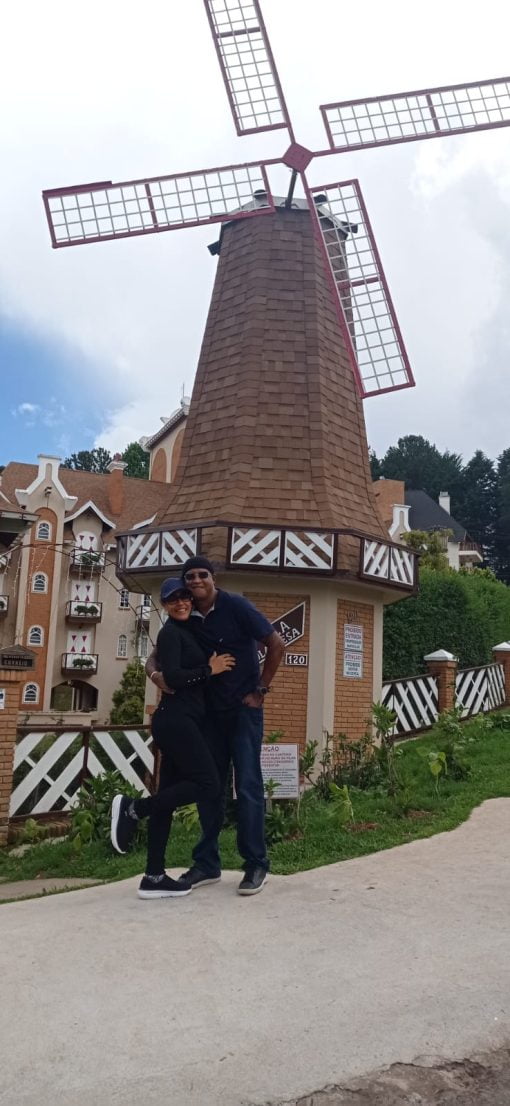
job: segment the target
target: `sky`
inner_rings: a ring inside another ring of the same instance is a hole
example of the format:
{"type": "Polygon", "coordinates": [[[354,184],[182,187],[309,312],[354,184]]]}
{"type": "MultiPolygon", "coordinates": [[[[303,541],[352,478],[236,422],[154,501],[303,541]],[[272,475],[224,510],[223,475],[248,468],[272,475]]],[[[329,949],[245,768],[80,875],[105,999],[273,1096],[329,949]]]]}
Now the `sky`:
{"type": "MultiPolygon", "coordinates": [[[[33,462],[40,451],[62,456],[100,444],[114,452],[153,432],[191,391],[217,262],[205,248],[218,237],[217,225],[144,237],[52,251],[41,200],[41,189],[102,180],[122,180],[280,156],[288,144],[284,130],[237,138],[228,106],[202,0],[154,0],[146,10],[132,0],[89,0],[86,7],[56,0],[43,5],[21,1],[3,12],[5,50],[0,74],[2,171],[0,185],[0,465],[11,459],[33,462]]],[[[308,170],[312,185],[357,177],[360,181],[417,383],[417,388],[364,401],[369,441],[379,456],[403,434],[419,434],[468,458],[479,447],[493,458],[510,445],[509,407],[510,320],[510,127],[494,131],[317,159],[308,170]]],[[[314,150],[327,146],[318,104],[509,74],[510,7],[505,0],[485,0],[483,7],[468,0],[430,0],[423,6],[405,0],[359,0],[350,6],[337,0],[262,0],[262,7],[298,141],[314,150]]],[[[283,191],[287,177],[278,169],[271,182],[283,191]]]]}

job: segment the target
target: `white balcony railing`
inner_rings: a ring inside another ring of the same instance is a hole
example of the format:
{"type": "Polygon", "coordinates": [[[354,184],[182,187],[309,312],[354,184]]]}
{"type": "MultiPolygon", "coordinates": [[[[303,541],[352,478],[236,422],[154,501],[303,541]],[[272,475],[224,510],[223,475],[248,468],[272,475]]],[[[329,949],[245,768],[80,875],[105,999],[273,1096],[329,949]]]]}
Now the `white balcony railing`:
{"type": "Polygon", "coordinates": [[[72,672],[78,676],[85,676],[97,673],[98,663],[98,654],[74,653],[62,653],[62,673],[68,673],[72,672]]]}

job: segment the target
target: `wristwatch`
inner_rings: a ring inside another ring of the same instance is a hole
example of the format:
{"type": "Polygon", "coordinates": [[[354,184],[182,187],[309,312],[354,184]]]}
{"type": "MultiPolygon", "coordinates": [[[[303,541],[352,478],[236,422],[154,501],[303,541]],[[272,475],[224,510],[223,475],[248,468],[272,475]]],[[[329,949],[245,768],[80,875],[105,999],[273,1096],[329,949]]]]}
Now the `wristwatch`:
{"type": "Polygon", "coordinates": [[[260,685],[256,688],[256,692],[262,695],[263,696],[267,695],[270,691],[270,688],[264,685],[260,685]]]}

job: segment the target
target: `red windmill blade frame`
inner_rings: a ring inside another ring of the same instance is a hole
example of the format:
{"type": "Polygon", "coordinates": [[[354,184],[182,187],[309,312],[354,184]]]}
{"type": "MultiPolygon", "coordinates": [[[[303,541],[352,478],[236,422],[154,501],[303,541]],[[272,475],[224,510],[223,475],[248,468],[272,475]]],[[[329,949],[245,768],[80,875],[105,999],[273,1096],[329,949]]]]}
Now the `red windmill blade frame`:
{"type": "Polygon", "coordinates": [[[321,110],[331,148],[313,152],[296,141],[258,0],[203,0],[238,136],[286,128],[292,143],[282,157],[212,169],[114,183],[109,181],[42,192],[53,248],[142,235],[275,213],[276,201],[270,190],[267,168],[280,163],[292,169],[291,184],[284,206],[289,207],[298,174],[301,178],[358,389],[363,397],[413,386],[414,379],[358,181],[342,181],[321,187],[308,185],[304,172],[312,158],[341,152],[500,127],[510,126],[510,77],[322,105],[321,110]]]}

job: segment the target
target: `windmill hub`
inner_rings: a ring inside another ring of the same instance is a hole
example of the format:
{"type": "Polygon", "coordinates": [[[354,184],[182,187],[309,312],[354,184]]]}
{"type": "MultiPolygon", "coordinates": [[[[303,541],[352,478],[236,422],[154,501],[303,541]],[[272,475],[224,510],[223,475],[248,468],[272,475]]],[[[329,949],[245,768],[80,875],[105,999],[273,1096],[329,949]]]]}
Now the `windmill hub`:
{"type": "Polygon", "coordinates": [[[307,167],[313,158],[314,154],[305,147],[293,141],[282,158],[284,164],[297,172],[303,172],[307,167]]]}

